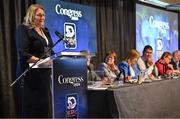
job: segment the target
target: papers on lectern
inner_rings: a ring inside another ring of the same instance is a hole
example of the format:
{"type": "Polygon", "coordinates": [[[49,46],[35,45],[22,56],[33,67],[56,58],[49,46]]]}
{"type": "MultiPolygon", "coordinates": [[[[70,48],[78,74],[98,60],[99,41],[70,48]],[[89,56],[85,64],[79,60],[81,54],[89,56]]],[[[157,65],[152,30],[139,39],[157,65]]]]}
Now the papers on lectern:
{"type": "MultiPolygon", "coordinates": [[[[37,64],[32,67],[33,68],[51,68],[52,60],[50,57],[46,57],[48,58],[42,59],[36,63],[37,64]]],[[[30,68],[34,63],[29,63],[30,68]]]]}

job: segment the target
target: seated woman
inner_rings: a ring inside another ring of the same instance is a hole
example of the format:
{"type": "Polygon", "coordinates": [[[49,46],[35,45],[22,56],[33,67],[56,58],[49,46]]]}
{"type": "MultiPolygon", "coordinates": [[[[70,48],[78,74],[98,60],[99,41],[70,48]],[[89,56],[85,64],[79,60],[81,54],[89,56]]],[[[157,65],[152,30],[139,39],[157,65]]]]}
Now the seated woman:
{"type": "Polygon", "coordinates": [[[120,75],[120,72],[115,62],[115,61],[117,57],[116,53],[114,52],[116,51],[110,51],[106,54],[105,59],[105,61],[98,66],[97,70],[103,72],[103,76],[101,73],[100,77],[101,75],[101,78],[106,79],[105,81],[104,79],[105,83],[110,83],[114,82],[115,79],[119,79],[120,75]]]}
{"type": "Polygon", "coordinates": [[[137,61],[140,56],[140,54],[137,50],[133,49],[132,49],[129,54],[128,56],[124,61],[120,62],[118,66],[119,70],[123,72],[124,78],[124,82],[126,82],[133,83],[138,81],[137,78],[138,80],[138,76],[140,72],[139,68],[137,66],[137,61]]]}
{"type": "Polygon", "coordinates": [[[180,72],[178,70],[174,70],[172,63],[171,65],[170,62],[172,58],[172,54],[169,52],[164,52],[161,57],[155,64],[157,66],[158,70],[158,74],[161,75],[166,75],[177,74],[180,72]]]}

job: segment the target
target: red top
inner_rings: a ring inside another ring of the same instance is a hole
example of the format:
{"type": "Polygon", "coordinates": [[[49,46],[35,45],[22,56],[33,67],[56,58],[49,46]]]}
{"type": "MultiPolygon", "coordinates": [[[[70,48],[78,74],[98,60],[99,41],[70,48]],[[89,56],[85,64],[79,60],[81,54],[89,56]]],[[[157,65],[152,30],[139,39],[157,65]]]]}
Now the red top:
{"type": "Polygon", "coordinates": [[[168,64],[164,64],[163,60],[161,59],[159,60],[155,63],[155,64],[158,70],[158,74],[161,75],[166,74],[167,75],[171,74],[172,70],[166,65],[168,64]]]}

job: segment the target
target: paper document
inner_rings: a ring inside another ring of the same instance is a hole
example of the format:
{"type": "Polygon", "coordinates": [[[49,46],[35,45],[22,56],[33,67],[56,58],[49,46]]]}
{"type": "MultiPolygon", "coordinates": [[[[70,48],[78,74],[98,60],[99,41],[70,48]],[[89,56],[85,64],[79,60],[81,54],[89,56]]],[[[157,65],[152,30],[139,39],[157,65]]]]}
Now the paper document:
{"type": "MultiPolygon", "coordinates": [[[[50,67],[52,63],[52,61],[50,57],[47,57],[47,58],[39,60],[36,64],[37,65],[35,65],[31,68],[50,68],[50,67]]],[[[29,63],[30,68],[34,63],[29,63]]]]}
{"type": "Polygon", "coordinates": [[[103,85],[101,81],[95,81],[97,82],[93,82],[95,83],[91,85],[88,85],[88,89],[93,90],[105,90],[110,86],[106,85],[103,85]]]}

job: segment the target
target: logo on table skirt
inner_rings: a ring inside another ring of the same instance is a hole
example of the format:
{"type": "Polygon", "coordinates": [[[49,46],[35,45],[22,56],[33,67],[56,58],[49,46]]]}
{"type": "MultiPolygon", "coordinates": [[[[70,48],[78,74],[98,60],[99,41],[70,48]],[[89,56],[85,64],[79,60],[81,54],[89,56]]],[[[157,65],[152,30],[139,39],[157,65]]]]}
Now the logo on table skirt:
{"type": "Polygon", "coordinates": [[[66,95],[66,117],[71,117],[76,118],[77,116],[77,105],[78,107],[77,103],[78,104],[77,100],[78,102],[77,98],[77,94],[70,94],[66,95]]]}

